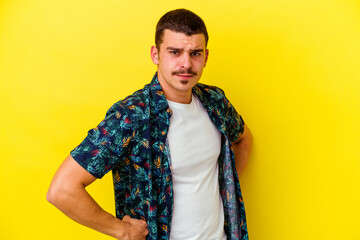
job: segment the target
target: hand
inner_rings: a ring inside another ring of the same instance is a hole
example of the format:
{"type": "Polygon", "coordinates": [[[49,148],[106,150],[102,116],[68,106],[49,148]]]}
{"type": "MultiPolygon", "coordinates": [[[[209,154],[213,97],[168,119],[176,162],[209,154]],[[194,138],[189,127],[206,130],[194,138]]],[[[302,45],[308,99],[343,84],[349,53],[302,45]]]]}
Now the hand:
{"type": "Polygon", "coordinates": [[[145,239],[148,234],[147,224],[144,220],[140,220],[132,218],[129,216],[127,215],[123,217],[122,221],[125,225],[124,224],[125,228],[124,234],[125,233],[122,238],[119,238],[119,240],[145,240],[145,239]]]}

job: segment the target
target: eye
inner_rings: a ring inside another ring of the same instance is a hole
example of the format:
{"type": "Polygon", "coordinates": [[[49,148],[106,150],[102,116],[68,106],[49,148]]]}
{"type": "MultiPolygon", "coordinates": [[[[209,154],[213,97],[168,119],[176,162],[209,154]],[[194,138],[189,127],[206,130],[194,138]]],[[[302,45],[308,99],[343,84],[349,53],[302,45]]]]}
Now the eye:
{"type": "Polygon", "coordinates": [[[169,52],[171,53],[169,54],[175,55],[179,54],[179,51],[175,50],[173,50],[169,52]]]}
{"type": "Polygon", "coordinates": [[[192,52],[191,55],[197,57],[197,56],[201,56],[201,53],[199,52],[192,52]]]}

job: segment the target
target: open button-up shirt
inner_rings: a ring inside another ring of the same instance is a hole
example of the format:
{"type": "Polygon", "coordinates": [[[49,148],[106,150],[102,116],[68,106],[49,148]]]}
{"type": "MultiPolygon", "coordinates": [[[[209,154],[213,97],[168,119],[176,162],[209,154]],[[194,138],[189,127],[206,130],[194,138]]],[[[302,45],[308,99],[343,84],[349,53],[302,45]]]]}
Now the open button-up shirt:
{"type": "MultiPolygon", "coordinates": [[[[121,219],[126,215],[147,221],[149,233],[147,237],[148,240],[169,239],[171,228],[173,201],[173,191],[170,155],[170,151],[166,141],[172,112],[168,105],[156,73],[151,82],[142,89],[137,91],[123,100],[117,102],[109,109],[104,120],[95,128],[90,130],[84,141],[71,152],[72,157],[85,169],[95,177],[100,178],[112,169],[115,195],[116,216],[121,219]]],[[[233,151],[231,143],[237,140],[244,130],[244,123],[241,117],[225,96],[223,91],[219,88],[198,83],[192,90],[207,111],[210,118],[222,135],[222,141],[221,152],[218,160],[219,164],[219,185],[223,203],[225,219],[224,228],[228,239],[236,239],[247,240],[248,236],[244,204],[236,171],[233,151]]]]}

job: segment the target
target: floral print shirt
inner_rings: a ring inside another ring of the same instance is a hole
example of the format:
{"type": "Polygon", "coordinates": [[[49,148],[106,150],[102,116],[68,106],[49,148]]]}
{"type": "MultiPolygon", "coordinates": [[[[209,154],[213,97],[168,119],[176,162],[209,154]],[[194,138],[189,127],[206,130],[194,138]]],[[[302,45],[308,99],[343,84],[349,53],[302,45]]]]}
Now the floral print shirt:
{"type": "MultiPolygon", "coordinates": [[[[146,240],[170,239],[173,202],[173,193],[170,152],[167,142],[167,136],[172,112],[169,107],[157,77],[157,72],[151,82],[142,89],[137,91],[123,100],[117,102],[109,109],[104,120],[95,128],[90,130],[84,141],[71,152],[72,157],[85,169],[95,177],[100,178],[112,169],[115,195],[116,216],[121,219],[126,215],[147,221],[149,233],[146,240]]],[[[233,240],[237,239],[246,240],[248,236],[244,205],[238,178],[235,167],[234,155],[231,142],[235,142],[244,130],[244,123],[241,117],[227,99],[223,91],[219,88],[198,83],[192,90],[207,111],[211,120],[222,134],[222,144],[219,159],[219,183],[224,209],[225,220],[224,227],[227,238],[233,240]]]]}

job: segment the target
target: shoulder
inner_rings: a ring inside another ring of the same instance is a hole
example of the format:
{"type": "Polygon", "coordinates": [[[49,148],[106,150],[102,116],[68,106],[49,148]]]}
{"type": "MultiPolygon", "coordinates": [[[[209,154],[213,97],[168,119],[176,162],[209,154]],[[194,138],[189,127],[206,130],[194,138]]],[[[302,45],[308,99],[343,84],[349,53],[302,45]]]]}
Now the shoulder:
{"type": "Polygon", "coordinates": [[[112,107],[107,111],[106,116],[112,115],[116,115],[124,121],[138,122],[144,119],[149,115],[150,107],[150,90],[146,86],[142,89],[138,90],[132,94],[121,100],[112,105],[112,107]]]}

